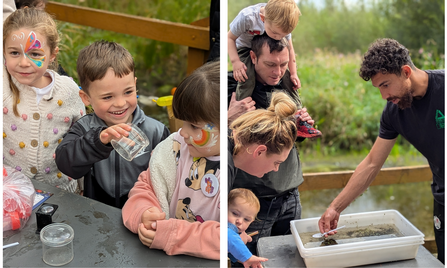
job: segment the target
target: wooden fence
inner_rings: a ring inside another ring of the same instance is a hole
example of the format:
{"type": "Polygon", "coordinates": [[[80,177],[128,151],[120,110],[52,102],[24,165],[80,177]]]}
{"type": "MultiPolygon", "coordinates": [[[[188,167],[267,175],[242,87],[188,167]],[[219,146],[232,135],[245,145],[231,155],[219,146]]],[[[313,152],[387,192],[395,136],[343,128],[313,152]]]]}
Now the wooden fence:
{"type": "Polygon", "coordinates": [[[196,69],[205,63],[209,52],[209,18],[205,18],[195,22],[191,23],[191,25],[160,20],[124,14],[79,6],[49,1],[46,6],[46,11],[55,16],[55,19],[76,24],[132,35],[154,40],[181,45],[188,47],[188,54],[187,75],[196,69]]]}

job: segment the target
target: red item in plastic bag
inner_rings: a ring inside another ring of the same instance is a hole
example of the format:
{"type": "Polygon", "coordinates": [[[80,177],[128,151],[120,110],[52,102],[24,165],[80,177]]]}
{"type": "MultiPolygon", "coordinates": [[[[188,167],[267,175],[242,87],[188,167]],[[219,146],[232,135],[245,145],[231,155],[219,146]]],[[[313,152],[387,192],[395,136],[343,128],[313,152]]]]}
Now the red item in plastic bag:
{"type": "Polygon", "coordinates": [[[26,223],[31,215],[35,196],[35,189],[30,179],[20,172],[10,167],[4,165],[3,172],[3,231],[14,230],[22,228],[26,223]]]}

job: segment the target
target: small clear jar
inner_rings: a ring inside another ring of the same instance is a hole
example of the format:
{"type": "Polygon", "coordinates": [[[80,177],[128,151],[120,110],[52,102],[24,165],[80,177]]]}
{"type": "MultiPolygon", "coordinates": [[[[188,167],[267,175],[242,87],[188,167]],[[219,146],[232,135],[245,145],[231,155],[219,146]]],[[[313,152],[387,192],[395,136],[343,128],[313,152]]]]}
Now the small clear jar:
{"type": "Polygon", "coordinates": [[[40,238],[42,242],[43,254],[43,261],[47,264],[53,266],[61,266],[66,264],[72,261],[74,256],[73,247],[74,230],[69,225],[62,223],[53,223],[46,226],[41,230],[40,234],[40,238]]]}

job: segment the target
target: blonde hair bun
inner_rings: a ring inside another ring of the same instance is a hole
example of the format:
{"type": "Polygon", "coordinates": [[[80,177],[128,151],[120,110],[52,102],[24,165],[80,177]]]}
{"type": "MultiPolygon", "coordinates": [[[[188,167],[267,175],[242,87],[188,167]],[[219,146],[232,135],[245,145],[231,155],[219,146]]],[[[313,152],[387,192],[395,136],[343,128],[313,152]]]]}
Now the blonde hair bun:
{"type": "Polygon", "coordinates": [[[286,93],[280,92],[274,92],[272,95],[272,99],[270,105],[267,110],[274,112],[279,118],[281,120],[293,115],[297,111],[297,107],[296,105],[286,93]]]}

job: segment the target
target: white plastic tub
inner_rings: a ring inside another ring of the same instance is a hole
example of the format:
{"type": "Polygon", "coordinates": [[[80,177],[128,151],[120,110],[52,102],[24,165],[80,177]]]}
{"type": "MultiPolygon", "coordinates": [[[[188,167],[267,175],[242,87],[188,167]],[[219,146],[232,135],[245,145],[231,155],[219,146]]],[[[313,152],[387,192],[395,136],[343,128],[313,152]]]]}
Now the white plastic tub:
{"type": "Polygon", "coordinates": [[[424,243],[424,234],[420,231],[406,219],[397,210],[386,210],[379,211],[341,215],[337,226],[355,227],[358,228],[370,226],[370,225],[389,224],[395,225],[399,231],[403,234],[403,237],[397,237],[368,241],[364,241],[320,247],[309,248],[305,248],[299,234],[308,232],[319,233],[318,222],[320,218],[311,218],[291,221],[291,230],[301,256],[304,260],[307,267],[345,267],[400,260],[415,258],[418,250],[419,245],[424,243]]]}

